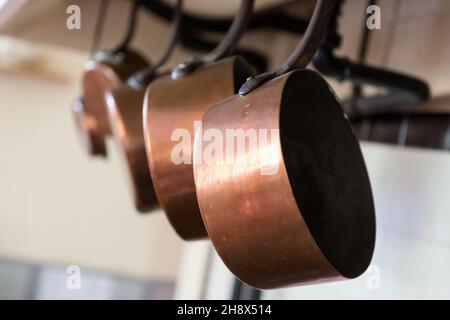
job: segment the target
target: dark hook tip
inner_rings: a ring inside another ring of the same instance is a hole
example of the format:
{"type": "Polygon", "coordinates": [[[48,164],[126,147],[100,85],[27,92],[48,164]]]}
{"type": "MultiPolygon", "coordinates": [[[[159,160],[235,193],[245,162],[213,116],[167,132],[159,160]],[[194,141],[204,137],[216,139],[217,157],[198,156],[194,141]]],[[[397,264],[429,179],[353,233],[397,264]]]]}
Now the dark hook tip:
{"type": "Polygon", "coordinates": [[[248,94],[263,84],[271,80],[277,76],[276,72],[269,72],[267,73],[261,74],[257,76],[253,77],[251,77],[243,84],[239,90],[239,94],[240,96],[244,96],[248,94]]]}
{"type": "Polygon", "coordinates": [[[192,72],[204,64],[204,61],[198,58],[193,58],[191,61],[179,64],[179,65],[172,70],[171,75],[172,78],[175,79],[181,78],[183,76],[192,72]]]}

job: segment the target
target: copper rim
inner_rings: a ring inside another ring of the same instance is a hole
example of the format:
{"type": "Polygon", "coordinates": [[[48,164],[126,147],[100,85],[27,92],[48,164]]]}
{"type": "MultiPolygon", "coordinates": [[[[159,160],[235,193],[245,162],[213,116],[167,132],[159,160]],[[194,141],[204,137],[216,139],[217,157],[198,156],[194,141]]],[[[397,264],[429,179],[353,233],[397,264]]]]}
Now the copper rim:
{"type": "Polygon", "coordinates": [[[142,123],[142,107],[145,93],[145,89],[138,89],[134,88],[127,83],[111,91],[106,97],[109,113],[111,126],[121,155],[126,165],[130,183],[134,198],[135,207],[141,212],[148,212],[157,207],[158,203],[153,190],[146,154],[142,123]]]}
{"type": "Polygon", "coordinates": [[[88,154],[95,155],[106,156],[107,152],[106,149],[105,138],[111,134],[106,104],[103,96],[112,89],[117,87],[133,73],[147,66],[148,62],[139,54],[130,50],[117,53],[105,52],[98,52],[91,60],[86,63],[82,78],[83,96],[73,104],[73,110],[81,142],[88,154]]]}
{"type": "MultiPolygon", "coordinates": [[[[194,122],[201,120],[204,113],[215,103],[234,94],[247,77],[253,74],[248,65],[240,58],[233,57],[217,62],[204,65],[193,72],[176,79],[169,76],[162,77],[151,83],[147,90],[144,105],[144,130],[148,160],[155,192],[162,207],[172,225],[181,238],[188,240],[202,238],[207,236],[200,214],[197,202],[194,181],[192,163],[175,164],[172,160],[172,152],[181,141],[172,141],[172,135],[176,129],[183,130],[189,134],[188,142],[191,146],[194,138],[194,122]]],[[[192,159],[192,154],[190,150],[186,150],[186,159],[192,159]]]]}
{"type": "Polygon", "coordinates": [[[81,144],[85,150],[89,155],[98,156],[106,156],[106,145],[102,135],[98,135],[97,125],[97,121],[93,115],[85,111],[84,99],[80,98],[73,101],[72,108],[76,127],[81,144]]]}
{"type": "Polygon", "coordinates": [[[373,253],[375,237],[375,218],[372,194],[366,167],[357,141],[335,95],[320,75],[307,69],[292,72],[266,83],[245,96],[235,96],[217,104],[206,113],[203,119],[203,132],[209,129],[219,130],[225,137],[227,129],[263,129],[275,134],[268,142],[247,147],[244,152],[238,152],[232,162],[215,161],[211,164],[202,163],[198,150],[202,144],[202,135],[197,131],[194,146],[194,172],[198,201],[206,228],[214,246],[227,267],[243,281],[255,287],[268,289],[300,284],[320,282],[357,277],[367,268],[373,253]]]}

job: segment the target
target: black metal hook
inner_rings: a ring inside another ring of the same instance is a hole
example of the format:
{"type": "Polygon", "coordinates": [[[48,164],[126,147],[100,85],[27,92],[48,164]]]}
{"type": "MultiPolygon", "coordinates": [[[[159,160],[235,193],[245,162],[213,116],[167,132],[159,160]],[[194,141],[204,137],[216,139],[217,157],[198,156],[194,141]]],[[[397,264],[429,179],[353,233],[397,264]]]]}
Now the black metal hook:
{"type": "Polygon", "coordinates": [[[91,49],[91,55],[93,55],[98,49],[100,45],[100,41],[105,23],[105,19],[107,12],[107,11],[109,4],[109,0],[101,0],[99,8],[97,17],[96,22],[93,39],[91,49]]]}
{"type": "MultiPolygon", "coordinates": [[[[262,28],[273,28],[297,34],[304,32],[308,24],[307,20],[288,14],[284,8],[287,4],[277,5],[271,6],[254,13],[250,19],[247,29],[252,30],[262,28]]],[[[228,31],[233,19],[228,18],[210,18],[194,14],[183,12],[183,27],[191,30],[199,30],[217,33],[224,33],[228,31]]],[[[143,0],[143,5],[145,8],[166,21],[170,21],[173,14],[173,7],[169,4],[160,0],[143,0]]]]}
{"type": "Polygon", "coordinates": [[[132,6],[130,14],[130,18],[129,18],[127,30],[124,38],[120,43],[113,51],[114,53],[118,53],[126,50],[132,40],[133,36],[134,36],[138,20],[138,15],[139,9],[142,3],[142,0],[134,0],[132,6]]]}
{"type": "Polygon", "coordinates": [[[410,107],[417,103],[428,99],[430,95],[429,86],[423,81],[408,75],[379,68],[377,68],[358,63],[354,63],[347,59],[335,57],[330,50],[322,49],[315,56],[313,62],[318,71],[325,75],[333,77],[340,81],[348,80],[358,84],[367,84],[385,88],[388,93],[369,97],[357,96],[347,101],[343,104],[347,112],[353,117],[360,115],[365,115],[379,113],[393,108],[410,107]]]}
{"type": "Polygon", "coordinates": [[[356,95],[342,104],[349,117],[354,117],[378,113],[397,108],[410,108],[418,103],[428,99],[430,96],[430,90],[428,84],[424,81],[415,77],[401,73],[385,69],[373,67],[362,63],[356,63],[344,58],[334,57],[333,50],[339,46],[341,37],[338,31],[338,18],[340,13],[343,0],[338,0],[335,5],[333,14],[328,26],[328,31],[327,36],[322,44],[320,49],[314,57],[313,62],[317,70],[323,74],[335,78],[340,81],[349,80],[358,85],[368,84],[387,89],[387,94],[378,95],[369,97],[360,96],[356,95]]]}
{"type": "Polygon", "coordinates": [[[175,7],[173,20],[172,25],[172,31],[166,46],[162,54],[157,62],[149,67],[132,75],[128,81],[129,84],[136,87],[143,88],[147,86],[157,75],[160,68],[166,63],[174,49],[180,37],[180,34],[182,22],[182,10],[183,0],[177,0],[175,7]]]}
{"type": "Polygon", "coordinates": [[[250,79],[240,88],[239,93],[241,95],[245,95],[256,89],[257,87],[274,78],[282,75],[290,71],[295,67],[301,68],[305,68],[312,58],[318,49],[327,32],[327,27],[333,11],[335,0],[317,0],[315,8],[305,33],[302,37],[300,42],[293,52],[278,70],[261,74],[250,79]]]}
{"type": "Polygon", "coordinates": [[[241,0],[241,5],[226,35],[215,49],[202,58],[194,57],[191,61],[178,65],[172,72],[172,77],[175,79],[183,76],[193,71],[204,64],[217,61],[231,54],[236,48],[240,39],[241,39],[250,19],[254,4],[254,0],[241,0]]]}
{"type": "MultiPolygon", "coordinates": [[[[188,48],[195,51],[206,52],[212,51],[216,46],[217,48],[218,43],[210,40],[204,39],[194,30],[190,30],[186,28],[183,19],[183,29],[181,35],[180,43],[183,47],[188,48]]],[[[268,65],[268,60],[266,56],[256,51],[248,49],[240,48],[235,49],[235,54],[243,57],[255,68],[258,73],[266,72],[268,65]]]]}

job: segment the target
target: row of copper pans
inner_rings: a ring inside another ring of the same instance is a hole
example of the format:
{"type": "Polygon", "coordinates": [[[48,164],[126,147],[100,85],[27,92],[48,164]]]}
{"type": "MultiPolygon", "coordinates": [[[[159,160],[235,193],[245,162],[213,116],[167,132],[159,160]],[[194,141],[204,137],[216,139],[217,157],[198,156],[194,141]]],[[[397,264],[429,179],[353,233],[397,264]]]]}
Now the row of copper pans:
{"type": "Polygon", "coordinates": [[[305,68],[323,37],[334,4],[334,0],[318,0],[308,28],[296,50],[277,71],[255,76],[253,69],[243,58],[231,55],[245,27],[253,5],[253,0],[242,0],[241,7],[228,33],[217,49],[208,55],[182,64],[170,72],[157,72],[144,57],[129,49],[119,52],[103,52],[96,55],[88,62],[82,79],[83,97],[76,102],[74,108],[80,134],[89,154],[106,156],[105,139],[111,136],[117,143],[129,170],[136,208],[143,213],[161,207],[178,235],[186,240],[209,238],[224,262],[233,273],[249,285],[260,288],[269,288],[358,277],[367,267],[373,254],[375,235],[375,217],[371,188],[363,157],[357,140],[335,94],[320,74],[305,68]],[[196,159],[202,139],[201,133],[194,130],[194,121],[202,121],[203,130],[212,129],[223,134],[230,129],[276,130],[277,134],[267,145],[257,145],[237,153],[235,161],[206,163],[196,159]],[[175,164],[170,154],[178,142],[172,140],[172,132],[181,128],[190,133],[192,148],[186,156],[193,160],[189,163],[175,164]],[[146,68],[155,76],[136,82],[136,72],[146,68]],[[261,168],[270,163],[279,169],[271,175],[261,174],[261,168]]]}

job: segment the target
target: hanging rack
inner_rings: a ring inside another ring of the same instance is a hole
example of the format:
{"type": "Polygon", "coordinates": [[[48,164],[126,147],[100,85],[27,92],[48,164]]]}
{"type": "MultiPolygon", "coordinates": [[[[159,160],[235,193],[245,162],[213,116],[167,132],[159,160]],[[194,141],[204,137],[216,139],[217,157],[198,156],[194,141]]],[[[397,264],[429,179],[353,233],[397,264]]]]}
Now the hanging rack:
{"type": "Polygon", "coordinates": [[[170,35],[166,46],[163,52],[159,58],[157,62],[148,68],[141,71],[132,76],[127,82],[136,87],[145,87],[153,80],[157,77],[160,68],[167,62],[175,47],[180,37],[180,33],[182,29],[182,12],[183,0],[176,0],[176,3],[174,12],[174,16],[172,19],[172,31],[170,35]]]}
{"type": "MultiPolygon", "coordinates": [[[[296,34],[304,32],[308,24],[308,19],[301,18],[288,14],[285,9],[290,2],[279,5],[274,5],[254,13],[247,28],[249,30],[264,28],[273,28],[296,34]]],[[[233,19],[231,18],[218,18],[214,19],[195,14],[183,13],[183,20],[184,28],[191,30],[208,30],[209,32],[226,33],[233,19]]],[[[160,0],[143,0],[142,5],[149,11],[169,22],[173,14],[173,6],[160,0]]]]}
{"type": "Polygon", "coordinates": [[[430,98],[430,90],[428,84],[422,80],[413,76],[381,68],[369,66],[363,63],[353,62],[347,58],[335,57],[333,50],[340,46],[341,41],[341,37],[338,31],[338,20],[344,0],[337,0],[333,12],[332,18],[329,24],[327,36],[320,49],[313,59],[314,67],[323,74],[337,79],[340,81],[349,80],[356,84],[367,85],[365,84],[386,88],[387,94],[383,94],[369,97],[359,96],[355,96],[343,103],[344,108],[350,117],[380,113],[387,110],[402,108],[412,108],[417,104],[430,98]]]}
{"type": "Polygon", "coordinates": [[[225,36],[215,48],[202,57],[195,57],[186,63],[182,63],[172,70],[172,78],[178,78],[192,72],[196,69],[205,64],[215,62],[232,54],[235,50],[247,27],[252,15],[254,4],[254,0],[242,0],[237,13],[225,36]]]}
{"type": "Polygon", "coordinates": [[[93,55],[99,49],[100,45],[101,38],[103,31],[105,23],[105,17],[106,17],[109,4],[109,0],[101,0],[100,5],[98,11],[94,33],[91,49],[91,55],[93,55]]]}
{"type": "Polygon", "coordinates": [[[138,21],[138,13],[142,3],[142,0],[133,0],[133,3],[131,8],[130,17],[128,23],[127,30],[125,34],[124,38],[121,42],[113,51],[116,53],[124,51],[129,45],[132,40],[136,30],[136,28],[138,21]]]}

